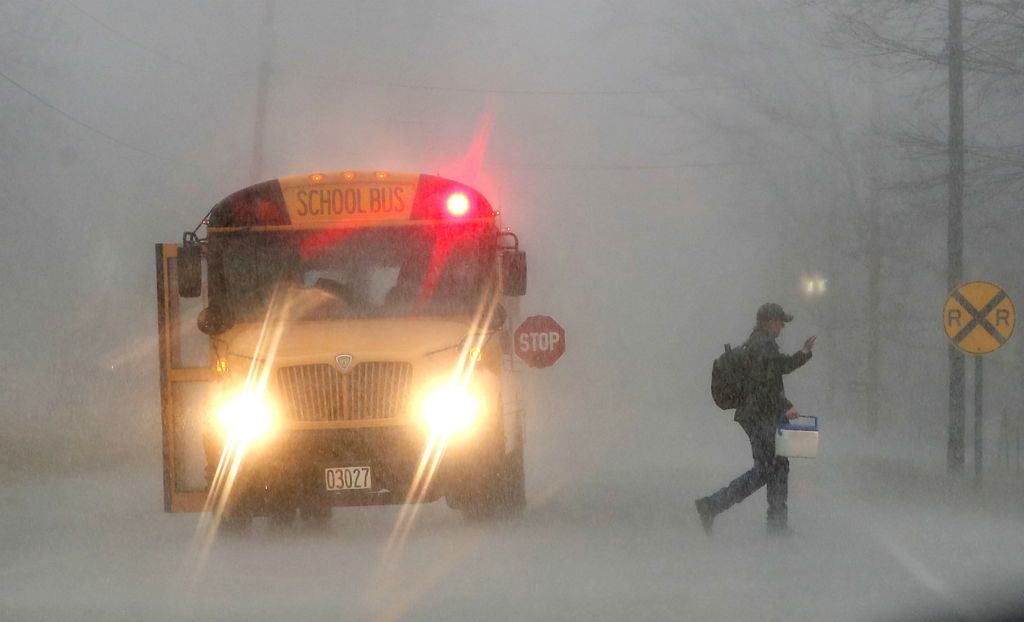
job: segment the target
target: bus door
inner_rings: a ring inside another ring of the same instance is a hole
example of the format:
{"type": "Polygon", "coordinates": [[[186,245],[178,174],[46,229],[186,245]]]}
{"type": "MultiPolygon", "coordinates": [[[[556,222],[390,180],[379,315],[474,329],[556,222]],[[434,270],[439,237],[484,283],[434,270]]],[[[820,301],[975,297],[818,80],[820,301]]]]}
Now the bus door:
{"type": "MultiPolygon", "coordinates": [[[[177,260],[180,244],[156,244],[156,253],[163,460],[164,508],[166,512],[194,512],[204,510],[208,489],[205,468],[206,463],[202,439],[202,426],[213,383],[213,357],[209,337],[197,329],[197,316],[206,304],[206,296],[191,298],[182,297],[178,289],[177,260]]],[[[202,292],[206,292],[204,267],[202,292]]]]}

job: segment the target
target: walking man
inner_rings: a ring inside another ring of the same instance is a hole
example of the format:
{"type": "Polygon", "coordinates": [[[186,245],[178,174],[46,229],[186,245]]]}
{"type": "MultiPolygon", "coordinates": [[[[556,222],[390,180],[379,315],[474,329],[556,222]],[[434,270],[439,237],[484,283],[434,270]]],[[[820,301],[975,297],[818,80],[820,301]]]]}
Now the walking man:
{"type": "Polygon", "coordinates": [[[710,536],[714,517],[752,494],[763,486],[767,486],[767,530],[770,535],[785,535],[790,533],[787,523],[787,505],[789,462],[787,458],[775,456],[775,437],[777,422],[783,414],[789,419],[798,418],[799,412],[785,396],[782,376],[804,365],[812,356],[812,350],[816,337],[811,335],[805,342],[802,350],[792,355],[782,354],[776,342],[786,323],[794,320],[777,303],[766,303],[759,308],[756,315],[757,322],[749,338],[744,344],[749,363],[749,373],[734,420],[743,428],[750,441],[754,463],[752,468],[710,496],[700,498],[694,501],[704,529],[710,536]]]}

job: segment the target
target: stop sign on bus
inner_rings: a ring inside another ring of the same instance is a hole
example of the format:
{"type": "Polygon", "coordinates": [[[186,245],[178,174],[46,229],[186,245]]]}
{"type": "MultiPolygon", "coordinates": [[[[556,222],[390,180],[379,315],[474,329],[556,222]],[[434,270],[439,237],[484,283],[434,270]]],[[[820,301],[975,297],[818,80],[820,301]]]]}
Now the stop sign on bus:
{"type": "Polygon", "coordinates": [[[513,334],[515,353],[530,367],[541,368],[553,365],[564,353],[566,348],[565,331],[555,320],[547,316],[531,316],[522,322],[513,334]]]}

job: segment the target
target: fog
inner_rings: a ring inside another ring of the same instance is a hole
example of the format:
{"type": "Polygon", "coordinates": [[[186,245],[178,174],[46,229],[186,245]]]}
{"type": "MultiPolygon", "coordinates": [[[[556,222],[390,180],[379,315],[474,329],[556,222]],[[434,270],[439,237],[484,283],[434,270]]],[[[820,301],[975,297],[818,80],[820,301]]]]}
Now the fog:
{"type": "MultiPolygon", "coordinates": [[[[0,619],[537,619],[878,620],[983,616],[1020,595],[1024,572],[1024,488],[1021,484],[1023,339],[1018,334],[985,360],[984,484],[974,485],[973,380],[968,371],[966,458],[962,474],[947,472],[949,356],[940,316],[946,296],[945,68],[875,53],[850,18],[874,19],[922,45],[944,28],[944,3],[922,3],[890,16],[870,13],[873,2],[552,2],[272,2],[192,2],[0,1],[0,393],[0,619]],[[488,195],[529,256],[529,287],[521,314],[553,316],[566,330],[568,350],[553,368],[527,371],[527,511],[520,521],[475,525],[438,502],[424,508],[398,556],[382,563],[399,508],[336,508],[327,533],[257,531],[247,540],[219,540],[205,558],[195,552],[196,515],[163,513],[154,242],[178,242],[222,197],[265,178],[350,169],[425,172],[463,180],[488,195]],[[795,316],[778,341],[789,353],[817,334],[814,359],[786,379],[787,393],[803,412],[821,417],[822,447],[816,460],[792,460],[789,519],[797,535],[782,542],[765,538],[763,491],[718,518],[712,538],[703,533],[692,503],[750,467],[750,449],[741,429],[709,398],[710,365],[725,344],[743,341],[762,302],[777,301],[795,316]],[[808,277],[827,280],[824,296],[806,295],[808,277]],[[269,62],[261,118],[259,84],[261,57],[269,62]],[[871,256],[878,257],[877,305],[872,306],[871,256]]],[[[995,75],[980,62],[967,68],[968,177],[964,211],[964,279],[997,282],[1017,303],[1024,299],[1020,216],[1021,74],[995,75]]],[[[968,6],[969,31],[984,33],[981,8],[968,6]]]]}

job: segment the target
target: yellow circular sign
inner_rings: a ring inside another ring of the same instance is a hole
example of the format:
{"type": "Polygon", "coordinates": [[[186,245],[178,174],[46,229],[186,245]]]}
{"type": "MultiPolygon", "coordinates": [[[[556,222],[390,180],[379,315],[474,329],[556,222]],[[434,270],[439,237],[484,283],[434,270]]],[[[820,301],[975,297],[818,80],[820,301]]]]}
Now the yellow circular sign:
{"type": "Polygon", "coordinates": [[[980,355],[991,353],[1001,347],[1012,335],[1016,321],[1014,304],[1005,291],[995,284],[983,281],[973,281],[958,286],[949,296],[943,308],[943,323],[946,334],[951,343],[966,353],[980,355]]]}

